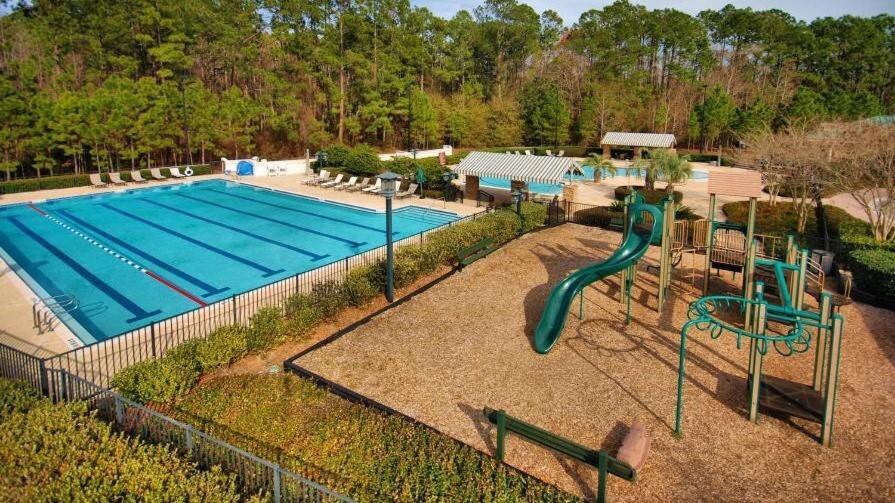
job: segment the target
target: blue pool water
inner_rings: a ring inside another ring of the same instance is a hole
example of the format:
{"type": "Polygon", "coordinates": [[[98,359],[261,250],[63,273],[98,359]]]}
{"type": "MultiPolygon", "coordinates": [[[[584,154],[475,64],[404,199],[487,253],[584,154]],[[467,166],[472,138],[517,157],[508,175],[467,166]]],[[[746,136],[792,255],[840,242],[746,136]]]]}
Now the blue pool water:
{"type": "MultiPolygon", "coordinates": [[[[528,183],[528,191],[545,194],[560,194],[562,191],[562,185],[558,184],[536,183],[528,183]]],[[[485,177],[480,178],[480,184],[484,186],[508,190],[510,189],[510,180],[497,178],[485,177]]],[[[567,180],[578,181],[592,181],[594,176],[595,168],[591,166],[584,166],[581,168],[584,173],[583,175],[573,175],[567,178],[567,180]]],[[[639,170],[636,168],[629,168],[621,167],[617,169],[616,178],[623,177],[627,177],[630,171],[631,175],[635,176],[639,170]]],[[[708,178],[708,172],[694,170],[691,179],[696,180],[703,180],[708,178]]],[[[609,178],[609,175],[603,170],[603,178],[609,178]]]]}
{"type": "MultiPolygon", "coordinates": [[[[61,318],[85,344],[104,339],[287,277],[385,244],[385,213],[219,180],[214,180],[0,207],[0,255],[39,296],[74,295],[81,306],[61,318]]],[[[398,240],[458,219],[455,214],[410,206],[394,211],[394,238],[398,240]]]]}

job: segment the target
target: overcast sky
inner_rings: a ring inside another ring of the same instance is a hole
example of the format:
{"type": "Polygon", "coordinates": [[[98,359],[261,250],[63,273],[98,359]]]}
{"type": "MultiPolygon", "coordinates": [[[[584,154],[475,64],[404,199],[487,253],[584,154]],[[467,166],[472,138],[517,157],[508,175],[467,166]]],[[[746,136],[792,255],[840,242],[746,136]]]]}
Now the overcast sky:
{"type": "MultiPolygon", "coordinates": [[[[882,13],[895,14],[895,0],[735,0],[731,1],[719,0],[631,0],[631,3],[643,5],[649,8],[675,8],[695,15],[702,10],[711,9],[719,9],[729,2],[741,8],[749,6],[756,10],[763,10],[777,8],[788,12],[798,19],[810,21],[818,17],[837,17],[848,14],[865,17],[869,17],[882,13]]],[[[609,0],[518,0],[529,5],[539,12],[549,9],[555,10],[562,16],[567,26],[576,22],[582,12],[594,8],[600,8],[613,2],[609,0]]],[[[425,6],[435,13],[444,17],[451,17],[460,9],[472,10],[483,2],[478,0],[410,0],[414,5],[425,6]]]]}

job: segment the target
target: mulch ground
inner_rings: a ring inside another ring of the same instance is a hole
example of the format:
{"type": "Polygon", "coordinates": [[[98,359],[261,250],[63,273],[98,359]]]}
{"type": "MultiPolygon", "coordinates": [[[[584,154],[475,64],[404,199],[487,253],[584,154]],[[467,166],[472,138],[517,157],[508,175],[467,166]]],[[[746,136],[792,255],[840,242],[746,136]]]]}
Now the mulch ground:
{"type": "MultiPolygon", "coordinates": [[[[494,430],[481,414],[483,406],[499,409],[589,446],[616,450],[632,421],[642,422],[653,437],[651,453],[635,484],[610,477],[609,496],[617,501],[724,500],[748,501],[895,500],[895,312],[857,304],[842,309],[847,319],[833,448],[823,448],[816,440],[819,426],[800,420],[761,415],[757,425],[745,418],[746,345],[738,351],[731,335],[712,341],[707,334],[691,333],[688,344],[683,438],[673,437],[680,326],[686,321],[687,304],[699,296],[689,283],[676,282],[672,298],[661,314],[654,311],[656,279],[641,266],[634,292],[633,322],[626,326],[616,276],[587,288],[584,321],[570,313],[562,338],[548,355],[535,354],[530,341],[549,291],[567,273],[610,254],[621,239],[617,233],[570,224],[525,236],[400,306],[296,361],[299,365],[406,414],[482,451],[494,454],[494,430]]],[[[507,444],[507,462],[575,494],[592,498],[596,471],[513,437],[507,444]]],[[[775,354],[765,359],[766,374],[802,382],[810,380],[814,355],[810,353],[786,358],[775,354]]]]}

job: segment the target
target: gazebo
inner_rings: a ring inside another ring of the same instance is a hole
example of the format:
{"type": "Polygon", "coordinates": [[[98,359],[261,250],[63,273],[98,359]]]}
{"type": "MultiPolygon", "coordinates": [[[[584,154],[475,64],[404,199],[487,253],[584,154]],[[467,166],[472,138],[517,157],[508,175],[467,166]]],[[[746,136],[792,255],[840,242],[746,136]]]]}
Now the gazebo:
{"type": "Polygon", "coordinates": [[[644,133],[614,132],[607,132],[601,141],[602,150],[604,158],[609,158],[612,147],[620,147],[633,148],[634,152],[634,159],[639,158],[643,149],[651,149],[655,148],[672,149],[677,141],[673,134],[644,133]]]}
{"type": "Polygon", "coordinates": [[[508,154],[475,151],[468,154],[454,169],[455,173],[465,175],[465,198],[469,200],[477,200],[479,191],[480,177],[510,180],[510,190],[522,189],[527,182],[554,184],[562,184],[564,176],[571,172],[581,174],[579,164],[571,158],[558,157],[508,154]]]}

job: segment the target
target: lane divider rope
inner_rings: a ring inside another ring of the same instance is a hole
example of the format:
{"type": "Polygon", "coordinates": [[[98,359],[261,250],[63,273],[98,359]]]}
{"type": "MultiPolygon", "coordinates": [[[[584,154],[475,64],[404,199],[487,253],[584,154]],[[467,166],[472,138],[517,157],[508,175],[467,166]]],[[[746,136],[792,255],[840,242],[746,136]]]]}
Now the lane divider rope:
{"type": "Polygon", "coordinates": [[[109,247],[43,210],[33,204],[29,203],[28,206],[43,216],[91,244],[97,247],[105,252],[137,270],[203,307],[207,305],[203,300],[185,290],[154,272],[150,270],[126,256],[109,247]]]}

